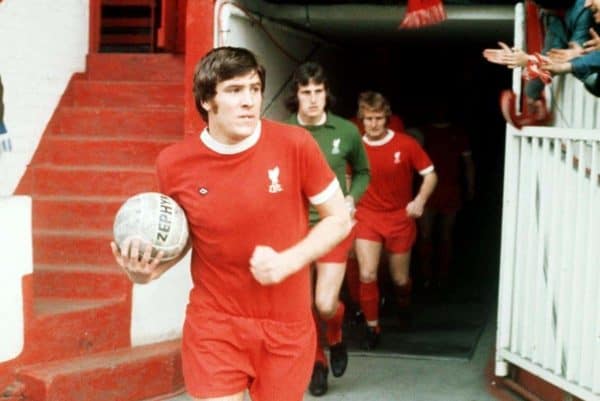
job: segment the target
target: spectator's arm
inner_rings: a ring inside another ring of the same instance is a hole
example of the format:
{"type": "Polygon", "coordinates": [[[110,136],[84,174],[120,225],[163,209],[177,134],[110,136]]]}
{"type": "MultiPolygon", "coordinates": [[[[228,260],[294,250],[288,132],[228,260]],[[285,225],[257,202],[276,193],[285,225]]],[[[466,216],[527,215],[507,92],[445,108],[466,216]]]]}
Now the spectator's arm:
{"type": "Polygon", "coordinates": [[[584,53],[589,53],[600,50],[600,37],[594,28],[590,28],[589,32],[590,32],[591,39],[587,41],[583,44],[584,49],[584,53]]]}

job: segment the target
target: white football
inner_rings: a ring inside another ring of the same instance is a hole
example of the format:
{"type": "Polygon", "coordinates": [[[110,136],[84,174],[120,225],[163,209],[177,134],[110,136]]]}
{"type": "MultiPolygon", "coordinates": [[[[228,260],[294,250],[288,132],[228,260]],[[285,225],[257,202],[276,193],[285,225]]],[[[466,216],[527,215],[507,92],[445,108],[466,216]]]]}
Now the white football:
{"type": "Polygon", "coordinates": [[[117,212],[114,222],[113,231],[115,243],[120,247],[126,238],[138,238],[144,243],[142,250],[146,248],[146,244],[152,244],[154,256],[160,251],[164,252],[163,261],[171,260],[179,256],[188,241],[188,225],[184,210],[171,198],[163,193],[147,192],[135,195],[126,200],[117,212]]]}

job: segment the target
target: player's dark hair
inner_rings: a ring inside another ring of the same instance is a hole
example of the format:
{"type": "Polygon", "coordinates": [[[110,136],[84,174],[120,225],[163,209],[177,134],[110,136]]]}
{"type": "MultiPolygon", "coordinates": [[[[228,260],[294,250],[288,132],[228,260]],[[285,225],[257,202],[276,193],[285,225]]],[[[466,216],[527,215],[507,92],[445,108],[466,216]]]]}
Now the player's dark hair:
{"type": "Polygon", "coordinates": [[[326,96],[325,110],[329,110],[335,103],[335,98],[330,91],[328,81],[323,68],[321,65],[315,62],[305,62],[296,69],[292,77],[292,82],[291,91],[285,102],[286,108],[292,113],[297,113],[299,108],[299,102],[297,93],[300,87],[308,85],[311,83],[316,84],[323,84],[325,88],[326,96]]]}
{"type": "Polygon", "coordinates": [[[258,63],[255,55],[245,48],[229,47],[219,47],[208,52],[197,64],[194,71],[193,80],[193,93],[196,107],[201,116],[204,121],[208,121],[208,112],[202,107],[202,103],[211,100],[216,94],[216,88],[219,83],[223,81],[247,74],[254,71],[258,74],[261,84],[261,91],[264,91],[265,86],[266,74],[264,67],[258,63]]]}
{"type": "Polygon", "coordinates": [[[389,120],[392,113],[390,104],[388,100],[380,93],[372,91],[367,91],[360,93],[358,99],[358,106],[357,115],[360,120],[362,120],[364,116],[364,111],[367,110],[371,111],[384,112],[386,119],[386,124],[389,123],[389,120]]]}

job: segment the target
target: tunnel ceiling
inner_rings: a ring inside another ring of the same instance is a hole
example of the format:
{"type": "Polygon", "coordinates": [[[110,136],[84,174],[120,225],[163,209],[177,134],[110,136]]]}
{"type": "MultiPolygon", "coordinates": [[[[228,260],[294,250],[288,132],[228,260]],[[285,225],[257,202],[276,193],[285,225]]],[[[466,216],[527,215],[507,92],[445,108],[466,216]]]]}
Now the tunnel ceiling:
{"type": "Polygon", "coordinates": [[[359,1],[348,2],[321,0],[304,1],[282,0],[245,0],[240,3],[247,9],[261,17],[316,34],[325,39],[344,44],[356,42],[380,42],[404,44],[421,44],[434,47],[436,43],[453,44],[464,42],[477,42],[494,44],[498,40],[506,40],[513,35],[514,4],[461,5],[445,2],[448,19],[442,23],[426,28],[410,30],[401,30],[397,28],[405,13],[405,7],[394,1],[359,1]]]}

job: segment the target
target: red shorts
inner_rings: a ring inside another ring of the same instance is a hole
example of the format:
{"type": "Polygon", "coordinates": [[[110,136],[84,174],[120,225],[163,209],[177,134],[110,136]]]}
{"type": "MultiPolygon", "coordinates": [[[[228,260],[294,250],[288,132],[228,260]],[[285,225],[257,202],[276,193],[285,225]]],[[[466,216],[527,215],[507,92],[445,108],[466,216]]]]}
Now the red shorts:
{"type": "Polygon", "coordinates": [[[389,253],[402,254],[410,251],[416,240],[417,232],[415,220],[406,216],[406,211],[402,210],[389,212],[376,212],[362,208],[358,208],[356,215],[357,223],[355,229],[356,235],[356,239],[363,239],[383,243],[384,247],[389,253]]]}
{"type": "Polygon", "coordinates": [[[182,363],[186,389],[192,397],[201,398],[221,397],[236,394],[248,388],[253,401],[301,401],[309,382],[313,367],[316,342],[314,323],[311,319],[304,322],[283,322],[234,316],[210,311],[195,312],[189,305],[184,325],[182,341],[182,363]]]}
{"type": "Polygon", "coordinates": [[[355,238],[355,231],[354,226],[346,238],[344,239],[337,245],[328,253],[317,260],[318,263],[347,263],[348,255],[353,246],[355,238]]]}

